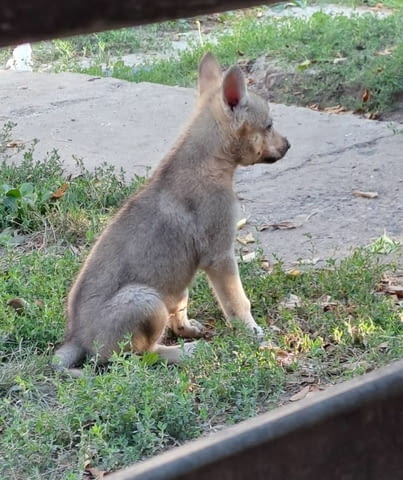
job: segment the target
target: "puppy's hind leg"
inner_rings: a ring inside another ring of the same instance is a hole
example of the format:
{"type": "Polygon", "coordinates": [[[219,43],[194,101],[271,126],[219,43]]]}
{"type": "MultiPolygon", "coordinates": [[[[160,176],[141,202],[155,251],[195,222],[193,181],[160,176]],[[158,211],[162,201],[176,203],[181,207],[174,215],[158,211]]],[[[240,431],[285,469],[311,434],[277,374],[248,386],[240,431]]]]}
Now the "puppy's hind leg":
{"type": "Polygon", "coordinates": [[[124,287],[120,290],[104,305],[96,323],[96,331],[93,336],[94,344],[99,346],[97,352],[101,361],[107,360],[113,352],[119,352],[121,343],[129,335],[131,339],[131,349],[135,352],[140,354],[146,351],[153,351],[159,353],[161,357],[171,363],[178,363],[182,357],[188,353],[191,347],[169,346],[163,346],[158,343],[168,323],[169,315],[167,308],[157,291],[144,285],[131,284],[124,287]]]}
{"type": "Polygon", "coordinates": [[[52,360],[52,368],[56,371],[64,372],[68,372],[72,376],[80,376],[81,371],[76,369],[72,369],[71,367],[82,362],[85,358],[86,354],[85,350],[77,343],[76,343],[71,339],[57,349],[52,360]]]}
{"type": "Polygon", "coordinates": [[[197,341],[193,341],[184,344],[183,347],[179,345],[167,346],[156,344],[152,350],[159,354],[162,359],[167,361],[170,364],[176,364],[180,363],[187,357],[191,356],[198,343],[197,341]]]}

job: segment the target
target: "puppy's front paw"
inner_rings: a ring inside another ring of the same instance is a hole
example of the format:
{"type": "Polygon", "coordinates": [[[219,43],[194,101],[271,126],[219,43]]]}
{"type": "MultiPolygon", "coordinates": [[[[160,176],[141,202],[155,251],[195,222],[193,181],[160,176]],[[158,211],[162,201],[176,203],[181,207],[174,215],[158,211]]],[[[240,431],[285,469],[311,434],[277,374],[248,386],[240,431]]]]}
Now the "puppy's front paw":
{"type": "Polygon", "coordinates": [[[203,337],[205,329],[204,327],[201,323],[194,319],[189,319],[189,327],[192,331],[192,335],[188,335],[193,338],[199,338],[203,337]]]}
{"type": "Polygon", "coordinates": [[[198,343],[198,342],[194,341],[196,342],[191,342],[183,344],[182,349],[182,357],[188,357],[192,355],[193,355],[195,349],[198,343]]]}
{"type": "Polygon", "coordinates": [[[252,329],[259,341],[263,340],[264,336],[264,332],[262,328],[258,325],[256,323],[256,325],[252,327],[252,329]]]}
{"type": "Polygon", "coordinates": [[[247,326],[250,331],[255,335],[259,341],[263,340],[264,336],[264,332],[262,328],[259,325],[258,326],[254,320],[253,322],[247,323],[247,326]]]}

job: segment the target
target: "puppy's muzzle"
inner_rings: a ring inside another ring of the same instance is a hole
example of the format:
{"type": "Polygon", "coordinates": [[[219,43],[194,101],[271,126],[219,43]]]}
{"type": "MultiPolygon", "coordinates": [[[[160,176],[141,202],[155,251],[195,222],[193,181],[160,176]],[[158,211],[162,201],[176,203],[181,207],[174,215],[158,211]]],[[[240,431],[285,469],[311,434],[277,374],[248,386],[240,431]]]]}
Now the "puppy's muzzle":
{"type": "Polygon", "coordinates": [[[284,142],[281,148],[274,154],[269,156],[264,159],[264,163],[268,163],[270,164],[274,163],[284,157],[284,156],[287,152],[291,146],[287,138],[284,138],[284,142]]]}

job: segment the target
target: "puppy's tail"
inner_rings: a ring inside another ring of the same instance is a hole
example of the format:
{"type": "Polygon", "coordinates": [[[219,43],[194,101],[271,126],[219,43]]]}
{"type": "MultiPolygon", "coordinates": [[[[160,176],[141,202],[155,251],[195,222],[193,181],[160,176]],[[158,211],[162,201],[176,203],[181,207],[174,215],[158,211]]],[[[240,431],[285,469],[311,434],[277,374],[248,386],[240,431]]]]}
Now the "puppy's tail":
{"type": "Polygon", "coordinates": [[[84,348],[77,344],[71,341],[68,341],[61,346],[61,347],[57,349],[52,360],[52,368],[57,371],[67,372],[74,376],[81,376],[81,370],[70,368],[76,365],[81,363],[84,359],[86,355],[84,348]]]}

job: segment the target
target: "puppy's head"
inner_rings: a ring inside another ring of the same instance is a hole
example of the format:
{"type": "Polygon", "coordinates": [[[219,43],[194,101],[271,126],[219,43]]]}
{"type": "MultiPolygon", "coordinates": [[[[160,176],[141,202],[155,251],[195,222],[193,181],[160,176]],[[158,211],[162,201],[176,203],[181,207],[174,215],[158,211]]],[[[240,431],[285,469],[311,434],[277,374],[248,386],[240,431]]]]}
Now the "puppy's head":
{"type": "Polygon", "coordinates": [[[282,158],[290,147],[288,140],[277,132],[273,127],[273,122],[270,115],[268,103],[261,97],[247,90],[246,82],[241,69],[237,66],[233,66],[222,76],[220,67],[216,59],[211,53],[207,53],[202,59],[199,66],[199,93],[201,98],[208,98],[213,108],[216,117],[223,129],[225,136],[226,152],[240,165],[250,165],[258,163],[273,163],[282,158]]]}

